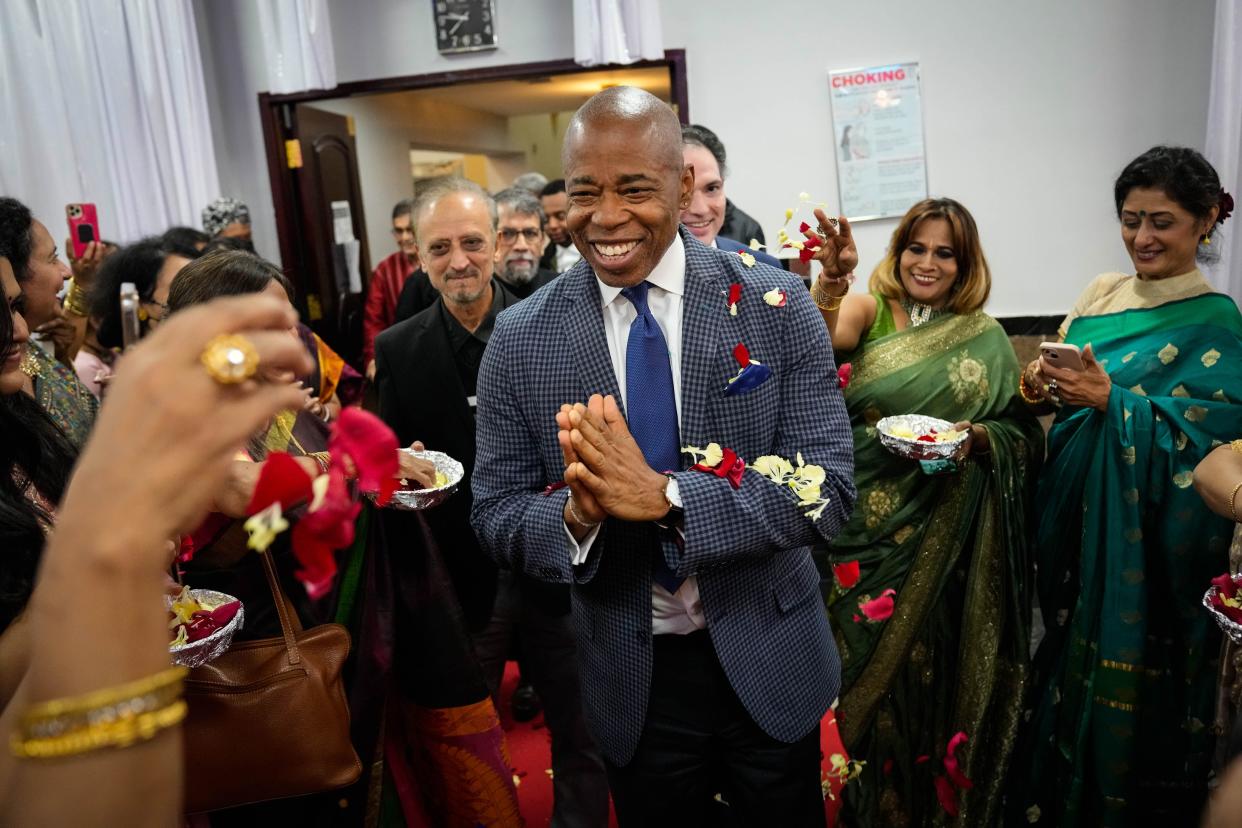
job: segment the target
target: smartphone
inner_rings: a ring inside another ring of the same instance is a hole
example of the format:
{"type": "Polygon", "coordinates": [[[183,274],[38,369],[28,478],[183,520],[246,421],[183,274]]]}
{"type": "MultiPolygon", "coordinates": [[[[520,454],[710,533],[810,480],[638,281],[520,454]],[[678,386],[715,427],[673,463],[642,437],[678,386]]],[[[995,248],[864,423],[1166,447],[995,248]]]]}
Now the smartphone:
{"type": "Polygon", "coordinates": [[[134,283],[125,282],[120,286],[119,297],[121,316],[123,346],[126,350],[140,339],[139,296],[134,283]]]}
{"type": "Polygon", "coordinates": [[[1042,355],[1050,366],[1082,372],[1086,369],[1082,359],[1080,347],[1071,344],[1050,342],[1042,342],[1039,347],[1042,355]]]}
{"type": "Polygon", "coordinates": [[[84,255],[87,245],[91,242],[99,242],[100,238],[97,216],[96,205],[92,203],[72,203],[65,206],[73,259],[79,259],[84,255]]]}

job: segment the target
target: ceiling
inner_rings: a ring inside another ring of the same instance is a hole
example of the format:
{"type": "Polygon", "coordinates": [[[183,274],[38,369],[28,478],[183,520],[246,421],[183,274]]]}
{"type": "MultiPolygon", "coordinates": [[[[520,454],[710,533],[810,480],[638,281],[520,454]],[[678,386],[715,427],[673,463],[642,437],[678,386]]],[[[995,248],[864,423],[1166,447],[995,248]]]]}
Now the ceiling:
{"type": "Polygon", "coordinates": [[[590,97],[605,88],[620,85],[637,86],[666,101],[670,100],[669,72],[665,66],[652,68],[604,70],[552,76],[544,78],[462,84],[395,94],[412,95],[449,101],[503,117],[575,110],[590,97]]]}

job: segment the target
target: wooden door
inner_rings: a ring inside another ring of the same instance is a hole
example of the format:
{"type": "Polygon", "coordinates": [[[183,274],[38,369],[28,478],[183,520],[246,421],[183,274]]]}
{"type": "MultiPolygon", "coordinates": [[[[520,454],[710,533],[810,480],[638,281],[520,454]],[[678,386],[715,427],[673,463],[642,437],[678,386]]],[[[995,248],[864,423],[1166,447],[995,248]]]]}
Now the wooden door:
{"type": "Polygon", "coordinates": [[[360,368],[362,309],[370,268],[361,190],[352,118],[303,105],[293,106],[292,135],[298,142],[303,166],[290,169],[299,231],[295,235],[297,271],[292,275],[310,326],[349,362],[360,368]],[[334,205],[348,204],[353,239],[359,243],[357,262],[361,290],[352,290],[346,267],[346,248],[337,242],[338,229],[334,221],[334,205]]]}

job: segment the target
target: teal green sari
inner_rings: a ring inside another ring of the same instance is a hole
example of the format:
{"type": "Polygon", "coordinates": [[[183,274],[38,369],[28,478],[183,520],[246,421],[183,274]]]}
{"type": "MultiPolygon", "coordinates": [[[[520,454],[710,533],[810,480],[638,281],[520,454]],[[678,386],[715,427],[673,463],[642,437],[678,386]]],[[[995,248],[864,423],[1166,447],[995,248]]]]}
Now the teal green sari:
{"type": "Polygon", "coordinates": [[[1225,571],[1232,524],[1211,514],[1193,489],[1193,469],[1211,448],[1242,433],[1242,318],[1229,296],[1209,294],[1150,308],[1076,319],[1067,333],[1067,342],[1091,347],[1114,383],[1107,410],[1064,408],[1049,435],[1049,459],[1040,485],[1037,554],[1039,597],[1047,633],[1037,655],[1033,716],[1009,803],[1011,821],[1061,826],[1164,824],[1197,824],[1213,754],[1212,720],[1220,636],[1200,602],[1211,578],[1225,571]]]}
{"type": "Polygon", "coordinates": [[[844,393],[853,429],[858,500],[852,518],[829,548],[828,565],[859,561],[861,579],[848,591],[834,587],[830,567],[825,567],[826,600],[842,660],[843,689],[837,713],[842,739],[851,757],[868,762],[860,779],[846,787],[842,823],[853,826],[930,825],[946,818],[934,786],[949,739],[960,730],[970,738],[957,755],[975,787],[955,794],[963,825],[994,822],[1007,762],[1016,739],[1029,660],[1030,581],[1026,515],[1043,450],[1043,431],[1017,395],[1019,366],[1008,337],[995,320],[981,313],[946,317],[869,341],[838,360],[853,363],[853,379],[844,393]],[[889,454],[878,441],[875,424],[882,416],[922,413],[955,422],[967,419],[988,429],[991,455],[971,457],[953,474],[929,477],[916,462],[889,454]],[[888,621],[872,622],[860,617],[859,602],[895,589],[894,613],[888,621]]]}

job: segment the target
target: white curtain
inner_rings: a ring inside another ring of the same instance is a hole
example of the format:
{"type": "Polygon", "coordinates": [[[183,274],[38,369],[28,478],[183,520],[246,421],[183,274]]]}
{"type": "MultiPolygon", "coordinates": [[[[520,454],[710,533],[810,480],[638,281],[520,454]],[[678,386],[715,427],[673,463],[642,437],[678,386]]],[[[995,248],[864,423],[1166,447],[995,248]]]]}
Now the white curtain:
{"type": "Polygon", "coordinates": [[[268,71],[269,91],[278,95],[315,89],[332,89],[337,85],[335,61],[331,37],[331,27],[326,0],[260,0],[258,7],[268,71]]]}
{"type": "Polygon", "coordinates": [[[98,206],[101,236],[125,243],[181,223],[198,227],[201,207],[220,194],[196,30],[190,0],[6,0],[0,4],[0,193],[24,201],[57,239],[65,238],[64,204],[90,201],[98,206]]]}
{"type": "MultiPolygon", "coordinates": [[[[1232,194],[1238,207],[1242,207],[1242,0],[1217,0],[1216,5],[1213,58],[1205,155],[1219,173],[1224,188],[1232,194]]],[[[1236,209],[1234,215],[1221,226],[1214,244],[1219,244],[1221,259],[1209,271],[1216,287],[1242,303],[1242,233],[1237,230],[1242,217],[1236,209]]]]}
{"type": "Polygon", "coordinates": [[[659,0],[573,0],[575,62],[584,66],[632,63],[641,60],[659,60],[664,58],[663,36],[659,0]]]}

